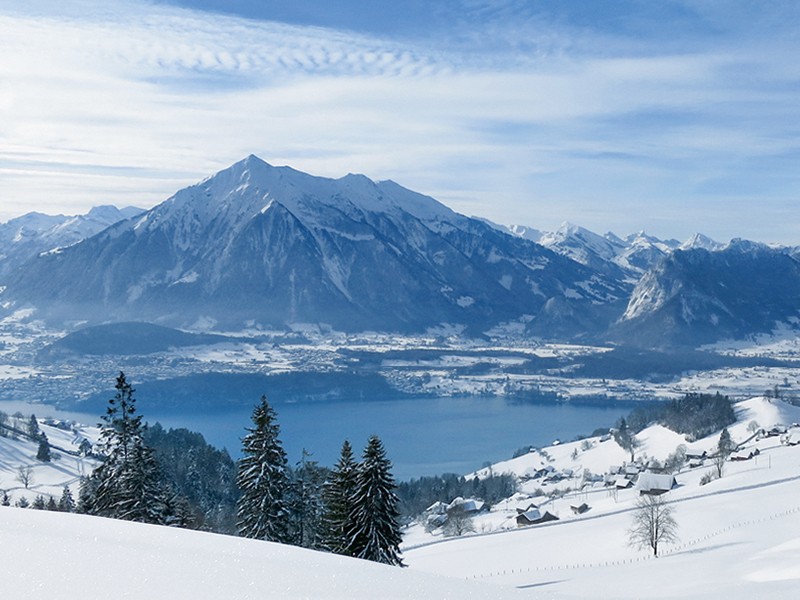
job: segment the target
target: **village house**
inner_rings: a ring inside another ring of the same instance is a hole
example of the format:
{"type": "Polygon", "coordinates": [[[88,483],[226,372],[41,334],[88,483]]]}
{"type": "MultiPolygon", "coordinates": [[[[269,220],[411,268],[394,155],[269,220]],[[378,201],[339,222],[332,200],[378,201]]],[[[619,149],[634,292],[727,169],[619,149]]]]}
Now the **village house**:
{"type": "Polygon", "coordinates": [[[741,449],[737,451],[730,455],[729,459],[732,461],[742,461],[749,460],[756,456],[760,454],[759,448],[752,449],[741,449]]]}
{"type": "Polygon", "coordinates": [[[591,508],[587,503],[583,503],[579,505],[571,505],[570,508],[572,510],[573,514],[578,515],[583,514],[591,508]]]}
{"type": "Polygon", "coordinates": [[[678,485],[674,476],[670,474],[660,474],[649,472],[645,472],[640,474],[637,481],[636,488],[641,495],[660,495],[669,491],[678,485]]]}
{"type": "Polygon", "coordinates": [[[532,525],[540,524],[552,521],[559,520],[558,517],[549,511],[543,509],[535,508],[516,516],[516,522],[518,527],[524,527],[532,525]]]}

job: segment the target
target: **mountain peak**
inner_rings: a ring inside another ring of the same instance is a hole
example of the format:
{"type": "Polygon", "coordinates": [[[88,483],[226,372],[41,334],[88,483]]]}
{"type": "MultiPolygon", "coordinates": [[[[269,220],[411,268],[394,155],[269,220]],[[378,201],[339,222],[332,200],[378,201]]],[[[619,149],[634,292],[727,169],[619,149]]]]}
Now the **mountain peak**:
{"type": "Polygon", "coordinates": [[[684,250],[696,248],[705,249],[711,251],[716,251],[724,248],[724,244],[719,243],[705,235],[698,232],[693,235],[679,246],[679,249],[684,250]]]}

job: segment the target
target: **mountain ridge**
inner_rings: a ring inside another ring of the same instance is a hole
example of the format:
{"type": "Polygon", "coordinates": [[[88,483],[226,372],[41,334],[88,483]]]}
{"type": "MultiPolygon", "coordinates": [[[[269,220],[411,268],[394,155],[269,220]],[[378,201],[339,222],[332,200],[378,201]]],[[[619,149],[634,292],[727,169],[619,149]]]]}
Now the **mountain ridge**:
{"type": "Polygon", "coordinates": [[[389,181],[377,183],[356,174],[337,179],[315,177],[287,167],[274,167],[252,155],[195,185],[185,188],[141,216],[121,222],[57,254],[37,256],[26,265],[25,273],[11,279],[2,299],[16,306],[29,303],[48,316],[65,319],[145,320],[186,327],[199,320],[240,326],[249,322],[278,325],[294,322],[321,322],[345,329],[421,330],[444,323],[462,323],[478,331],[494,324],[532,314],[531,328],[542,334],[570,328],[563,314],[596,311],[594,305],[622,304],[628,292],[626,284],[604,280],[593,270],[531,242],[502,233],[477,220],[460,215],[435,200],[389,181]]]}
{"type": "Polygon", "coordinates": [[[696,345],[800,325],[800,284],[795,283],[798,248],[779,248],[738,239],[724,245],[698,233],[684,242],[658,239],[641,231],[623,238],[611,233],[600,235],[568,222],[552,233],[521,226],[504,226],[459,214],[431,197],[406,189],[393,181],[376,181],[353,173],[337,179],[313,176],[286,166],[273,166],[252,155],[183,190],[147,211],[98,207],[81,218],[53,217],[32,213],[0,227],[0,250],[26,248],[13,259],[0,260],[0,304],[6,312],[35,307],[37,317],[64,323],[100,324],[118,321],[142,321],[188,329],[279,327],[309,322],[348,331],[423,331],[447,323],[476,336],[501,323],[520,323],[528,337],[568,341],[598,341],[654,347],[696,345]],[[782,286],[778,299],[757,291],[782,286]]]}

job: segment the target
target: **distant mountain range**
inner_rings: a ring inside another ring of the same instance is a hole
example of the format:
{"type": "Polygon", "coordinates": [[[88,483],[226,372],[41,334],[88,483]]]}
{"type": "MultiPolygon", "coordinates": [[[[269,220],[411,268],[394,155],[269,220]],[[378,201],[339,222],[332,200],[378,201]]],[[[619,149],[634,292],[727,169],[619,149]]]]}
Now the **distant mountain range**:
{"type": "Polygon", "coordinates": [[[58,215],[54,216],[33,212],[0,224],[0,282],[4,279],[15,269],[37,255],[48,252],[57,252],[102,231],[111,225],[142,213],[142,209],[131,207],[120,209],[113,206],[100,206],[94,208],[85,215],[73,216],[58,215]]]}
{"type": "Polygon", "coordinates": [[[505,227],[461,215],[434,200],[388,181],[374,182],[359,174],[332,179],[311,176],[287,167],[274,167],[252,155],[200,183],[183,190],[151,210],[99,208],[82,217],[49,217],[33,213],[0,226],[0,301],[7,311],[35,306],[37,317],[66,322],[142,321],[198,329],[315,323],[343,330],[419,331],[444,323],[462,326],[475,335],[503,322],[520,320],[529,335],[562,340],[610,340],[656,346],[703,343],[727,337],[740,337],[796,322],[800,308],[800,267],[794,250],[738,241],[724,246],[699,234],[684,243],[660,240],[640,233],[623,239],[611,233],[602,236],[568,223],[552,234],[525,227],[505,227]]]}

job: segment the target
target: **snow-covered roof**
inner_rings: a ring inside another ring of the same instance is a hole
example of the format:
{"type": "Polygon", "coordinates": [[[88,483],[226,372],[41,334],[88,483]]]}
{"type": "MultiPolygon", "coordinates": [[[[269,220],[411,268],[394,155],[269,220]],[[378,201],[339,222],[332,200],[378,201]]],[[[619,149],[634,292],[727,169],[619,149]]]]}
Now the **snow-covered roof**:
{"type": "Polygon", "coordinates": [[[437,514],[442,514],[448,509],[448,505],[445,503],[440,501],[436,501],[431,505],[427,508],[425,512],[437,514]]]}
{"type": "Polygon", "coordinates": [[[461,497],[457,497],[447,506],[447,510],[451,510],[457,507],[461,508],[466,512],[478,512],[484,509],[485,505],[485,502],[481,500],[472,498],[465,499],[461,497]]]}
{"type": "Polygon", "coordinates": [[[658,474],[650,472],[645,472],[640,474],[635,488],[641,492],[660,491],[669,491],[678,483],[672,474],[658,474]]]}

